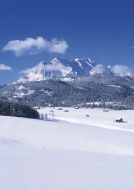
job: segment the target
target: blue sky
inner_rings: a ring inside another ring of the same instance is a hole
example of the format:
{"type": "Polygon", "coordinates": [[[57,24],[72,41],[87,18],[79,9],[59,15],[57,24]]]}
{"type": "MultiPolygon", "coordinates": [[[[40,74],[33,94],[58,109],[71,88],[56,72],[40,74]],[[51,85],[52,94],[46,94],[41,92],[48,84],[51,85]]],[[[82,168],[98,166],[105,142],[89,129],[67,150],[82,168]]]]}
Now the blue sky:
{"type": "Polygon", "coordinates": [[[83,58],[91,58],[91,60],[98,61],[105,65],[126,65],[134,70],[134,1],[127,0],[78,0],[80,1],[72,0],[24,0],[26,1],[18,0],[1,0],[0,3],[0,77],[0,83],[9,83],[16,80],[21,76],[20,71],[36,66],[41,61],[49,61],[56,57],[68,59],[83,58]]]}

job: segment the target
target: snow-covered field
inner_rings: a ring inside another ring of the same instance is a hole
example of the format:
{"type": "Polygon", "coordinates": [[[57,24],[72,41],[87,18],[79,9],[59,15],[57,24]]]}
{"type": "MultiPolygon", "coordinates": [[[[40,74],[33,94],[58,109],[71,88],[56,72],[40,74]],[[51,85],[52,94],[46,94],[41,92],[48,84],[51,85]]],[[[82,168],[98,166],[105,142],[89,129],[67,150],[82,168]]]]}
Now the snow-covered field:
{"type": "Polygon", "coordinates": [[[12,117],[0,116],[0,190],[134,190],[134,181],[133,179],[134,173],[134,111],[114,111],[104,112],[100,109],[84,109],[64,108],[63,110],[59,110],[56,108],[45,108],[38,111],[48,115],[48,120],[38,120],[12,117]],[[122,117],[124,121],[123,123],[116,123],[115,118],[122,117]],[[85,117],[88,113],[89,117],[85,117]],[[68,110],[68,113],[63,111],[68,110]]]}

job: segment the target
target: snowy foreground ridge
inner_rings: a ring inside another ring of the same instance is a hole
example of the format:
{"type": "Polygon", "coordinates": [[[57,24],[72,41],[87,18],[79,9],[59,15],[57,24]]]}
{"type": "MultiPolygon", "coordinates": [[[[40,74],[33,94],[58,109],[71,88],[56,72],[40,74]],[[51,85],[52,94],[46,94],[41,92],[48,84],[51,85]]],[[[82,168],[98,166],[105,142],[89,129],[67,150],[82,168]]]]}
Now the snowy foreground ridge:
{"type": "Polygon", "coordinates": [[[81,109],[67,108],[62,110],[47,108],[38,110],[42,113],[49,115],[47,120],[40,120],[20,118],[0,116],[0,190],[134,190],[134,179],[133,181],[134,172],[134,111],[115,111],[103,112],[103,110],[81,109]],[[122,117],[124,122],[120,123],[116,123],[115,120],[118,117],[122,117]],[[85,117],[88,113],[89,117],[85,117]],[[68,113],[63,111],[68,110],[68,113]]]}

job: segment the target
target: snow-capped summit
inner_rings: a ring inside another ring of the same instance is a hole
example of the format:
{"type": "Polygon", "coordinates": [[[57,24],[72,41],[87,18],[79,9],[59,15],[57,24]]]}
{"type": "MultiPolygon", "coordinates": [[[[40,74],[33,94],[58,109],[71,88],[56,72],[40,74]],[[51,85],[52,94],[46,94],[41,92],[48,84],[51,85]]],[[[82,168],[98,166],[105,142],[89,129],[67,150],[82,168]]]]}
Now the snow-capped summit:
{"type": "Polygon", "coordinates": [[[121,76],[125,76],[134,77],[134,74],[132,70],[126,66],[119,65],[111,66],[103,66],[105,65],[98,63],[100,62],[91,61],[91,59],[89,58],[83,58],[79,59],[77,58],[73,60],[69,60],[61,58],[55,58],[48,62],[44,62],[42,61],[36,66],[31,69],[28,69],[24,72],[26,73],[25,77],[21,78],[18,80],[19,82],[29,81],[37,81],[44,80],[48,78],[61,78],[64,80],[66,80],[74,78],[81,76],[86,76],[100,74],[108,74],[121,76]]]}
{"type": "Polygon", "coordinates": [[[53,58],[49,63],[41,61],[39,64],[31,69],[27,69],[26,72],[25,70],[26,76],[21,78],[18,80],[19,82],[30,81],[37,81],[44,80],[47,78],[53,78],[51,77],[58,78],[65,78],[63,79],[73,78],[77,76],[85,76],[89,75],[92,68],[98,64],[99,63],[95,62],[92,61],[88,58],[81,59],[69,60],[61,58],[53,58]]]}
{"type": "Polygon", "coordinates": [[[62,64],[62,62],[64,59],[55,58],[51,60],[50,63],[51,64],[56,66],[57,65],[62,64]]]}
{"type": "Polygon", "coordinates": [[[79,59],[77,58],[74,60],[68,60],[61,58],[55,58],[53,59],[49,62],[53,65],[63,65],[65,67],[69,67],[71,68],[71,72],[70,74],[74,76],[88,75],[90,74],[90,70],[98,64],[100,63],[92,61],[90,60],[92,59],[87,58],[83,58],[79,59]]]}
{"type": "Polygon", "coordinates": [[[27,75],[28,78],[34,80],[32,79],[38,80],[42,79],[40,80],[44,79],[45,71],[45,64],[42,62],[40,62],[37,66],[31,69],[31,73],[30,71],[27,75]]]}

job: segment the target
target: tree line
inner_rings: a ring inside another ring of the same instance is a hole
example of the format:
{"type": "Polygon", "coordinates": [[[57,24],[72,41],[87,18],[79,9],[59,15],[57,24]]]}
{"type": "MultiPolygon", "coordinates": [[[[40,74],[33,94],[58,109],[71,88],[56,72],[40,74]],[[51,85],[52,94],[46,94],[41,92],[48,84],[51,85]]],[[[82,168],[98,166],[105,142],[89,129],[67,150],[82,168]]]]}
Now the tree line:
{"type": "Polygon", "coordinates": [[[9,116],[21,117],[30,118],[39,118],[39,113],[34,109],[26,105],[24,105],[17,103],[10,102],[8,101],[0,100],[0,115],[9,116]]]}

